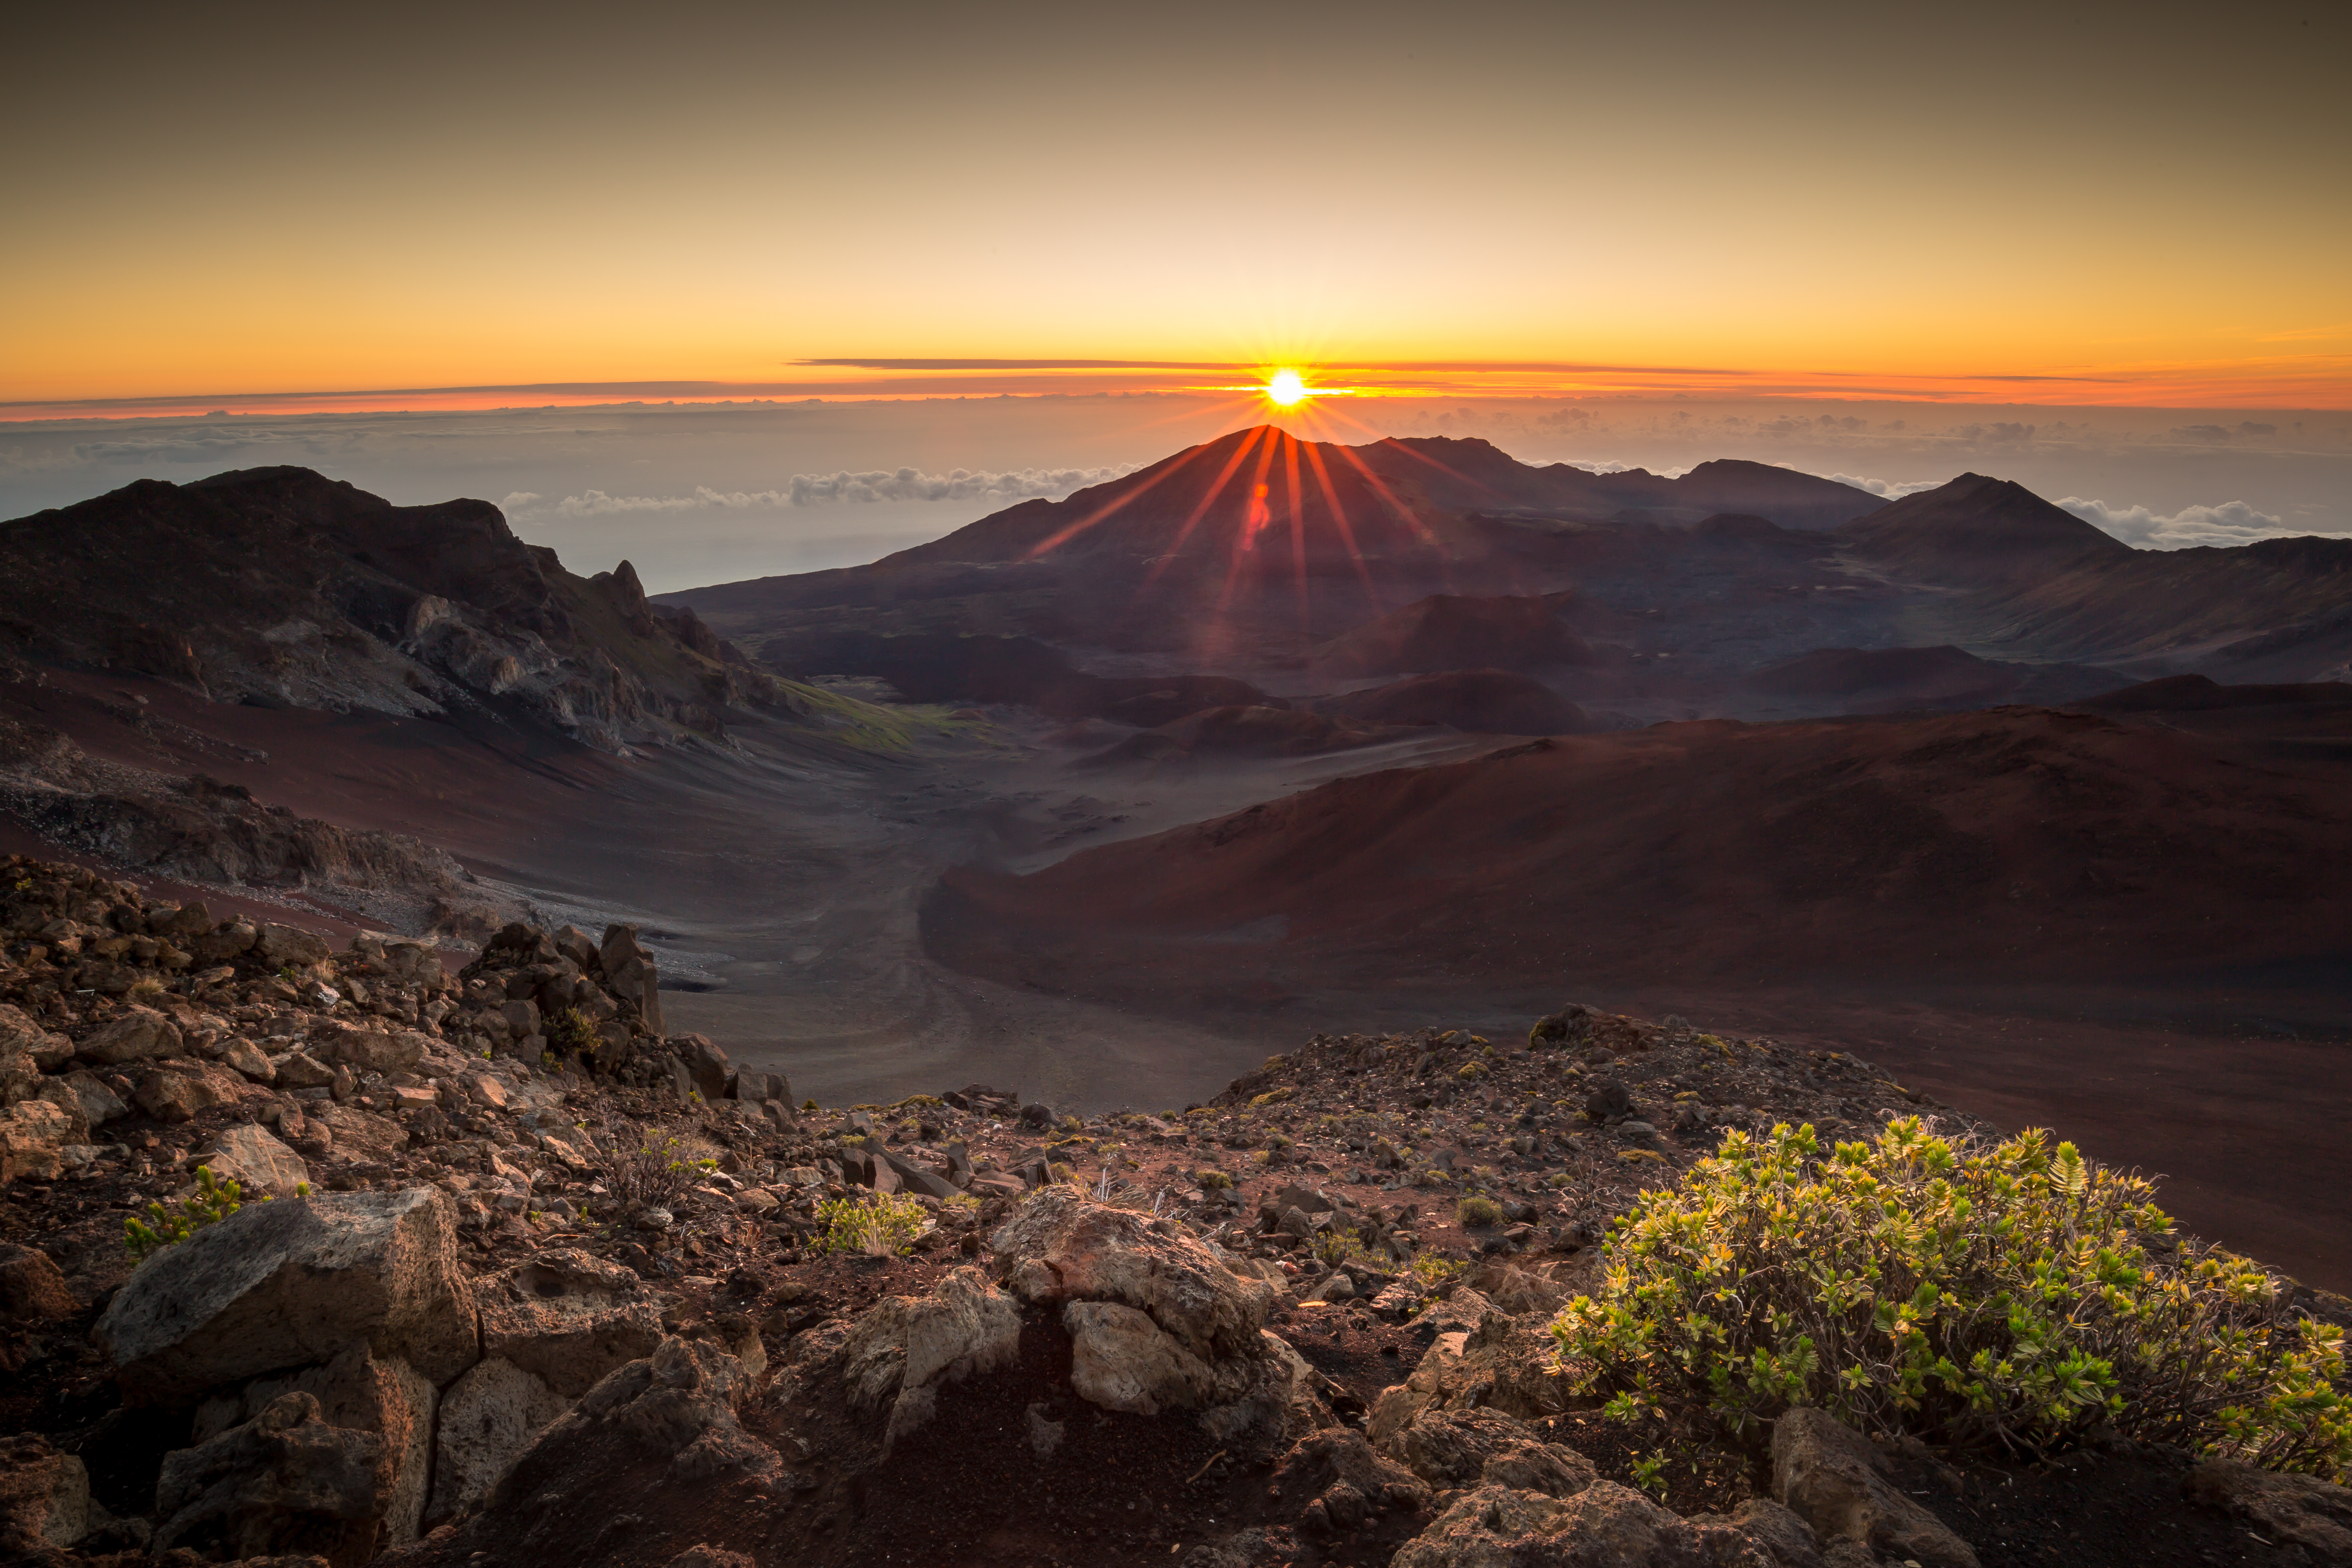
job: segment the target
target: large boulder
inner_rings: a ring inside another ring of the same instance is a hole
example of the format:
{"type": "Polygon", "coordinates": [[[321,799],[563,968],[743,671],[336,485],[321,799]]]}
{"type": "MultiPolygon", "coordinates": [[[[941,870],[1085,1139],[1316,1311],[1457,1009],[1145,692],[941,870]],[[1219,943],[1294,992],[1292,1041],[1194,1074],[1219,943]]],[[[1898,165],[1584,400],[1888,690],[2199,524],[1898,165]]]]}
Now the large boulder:
{"type": "Polygon", "coordinates": [[[0,1242],[0,1325],[10,1327],[36,1327],[72,1317],[80,1309],[61,1271],[47,1253],[34,1247],[0,1242]]]}
{"type": "MultiPolygon", "coordinates": [[[[784,1468],[778,1453],[743,1429],[737,1414],[751,1394],[752,1379],[737,1359],[709,1342],[669,1338],[652,1355],[611,1373],[569,1411],[546,1427],[496,1488],[473,1524],[462,1524],[441,1555],[463,1563],[474,1547],[525,1541],[533,1563],[583,1563],[614,1560],[605,1529],[618,1495],[641,1496],[646,1486],[713,1482],[712,1494],[740,1481],[754,1490],[774,1488],[784,1468]]],[[[480,1560],[517,1561],[509,1548],[480,1560]]]]}
{"type": "Polygon", "coordinates": [[[282,1368],[328,1362],[356,1342],[365,1342],[378,1356],[404,1361],[438,1387],[478,1359],[474,1297],[456,1258],[454,1205],[436,1188],[419,1187],[394,1193],[364,1192],[256,1204],[149,1258],[113,1297],[93,1333],[115,1363],[127,1395],[142,1402],[174,1403],[230,1382],[282,1368]]]}
{"type": "Polygon", "coordinates": [[[79,1458],[54,1450],[47,1438],[37,1433],[0,1438],[0,1550],[12,1561],[33,1557],[46,1548],[67,1548],[80,1541],[90,1525],[91,1504],[87,1472],[79,1458]]]}
{"type": "Polygon", "coordinates": [[[257,1418],[276,1400],[289,1393],[308,1394],[319,1403],[320,1418],[337,1427],[377,1435],[383,1442],[380,1493],[384,1545],[400,1546],[417,1539],[432,1468],[438,1396],[433,1385],[403,1362],[373,1356],[363,1343],[355,1343],[330,1363],[284,1376],[257,1380],[240,1392],[231,1419],[208,1421],[215,1401],[199,1412],[197,1436],[203,1440],[217,1434],[215,1429],[257,1418]]]}
{"type": "Polygon", "coordinates": [[[570,1408],[572,1402],[539,1378],[501,1357],[489,1356],[461,1375],[441,1397],[431,1497],[424,1517],[427,1528],[477,1510],[540,1433],[570,1408]]]}
{"type": "Polygon", "coordinates": [[[1888,1478],[1886,1458],[1865,1437],[1819,1408],[1796,1406],[1775,1422],[1772,1441],[1772,1489],[1775,1498],[1804,1520],[1822,1541],[1854,1541],[1883,1555],[1916,1561],[1925,1568],[1981,1568],[1974,1550],[1888,1478]]]}
{"type": "Polygon", "coordinates": [[[218,1106],[236,1103],[246,1085],[241,1076],[215,1062],[190,1059],[158,1062],[138,1080],[133,1100],[141,1110],[156,1121],[173,1122],[191,1120],[195,1114],[218,1106]]]}
{"type": "Polygon", "coordinates": [[[310,1180],[307,1166],[293,1151],[259,1125],[247,1123],[222,1131],[202,1160],[218,1181],[236,1181],[247,1201],[266,1194],[273,1198],[294,1198],[310,1180]]]}
{"type": "Polygon", "coordinates": [[[73,1058],[76,1048],[68,1037],[47,1029],[14,1005],[0,1004],[0,1058],[20,1051],[28,1055],[38,1071],[53,1072],[73,1058]]]}
{"type": "Polygon", "coordinates": [[[635,1005],[645,1032],[659,1038],[667,1036],[659,1001],[656,963],[654,955],[638,942],[636,927],[614,923],[607,928],[599,953],[604,988],[618,1001],[635,1005]]]}
{"type": "Polygon", "coordinates": [[[980,1268],[966,1266],[954,1270],[925,1297],[887,1297],[860,1317],[844,1338],[837,1353],[846,1393],[854,1405],[867,1410],[889,1409],[885,1436],[891,1442],[928,1422],[936,1406],[936,1385],[1008,1364],[1017,1353],[1022,1324],[1020,1307],[1009,1294],[991,1285],[980,1268]]]}
{"type": "Polygon", "coordinates": [[[706,1103],[715,1104],[726,1095],[731,1070],[727,1054],[706,1037],[698,1034],[689,1034],[674,1038],[669,1045],[685,1064],[695,1089],[706,1103]]]}
{"type": "Polygon", "coordinates": [[[1153,1415],[1165,1408],[1193,1408],[1225,1403],[1247,1392],[1246,1382],[1221,1390],[1219,1372],[1159,1327],[1147,1312],[1115,1302],[1082,1300],[1066,1302],[1062,1314],[1073,1343],[1072,1390],[1101,1408],[1153,1415]]]}
{"type": "Polygon", "coordinates": [[[1433,1523],[1395,1554],[1391,1568],[1532,1568],[1536,1564],[1590,1565],[1604,1568],[1772,1568],[1771,1561],[1750,1537],[1733,1526],[1685,1521],[1627,1487],[1599,1479],[1566,1499],[1491,1484],[1459,1494],[1433,1523]]]}
{"type": "Polygon", "coordinates": [[[2319,1562],[2352,1563],[2352,1489],[2311,1476],[2268,1471],[2239,1460],[2211,1459],[2200,1464],[2187,1481],[2186,1494],[2191,1500],[2225,1510],[2253,1527],[2266,1539],[2304,1547],[2319,1562]]]}
{"type": "Polygon", "coordinates": [[[0,1110],[0,1181],[53,1179],[61,1173],[64,1163],[63,1149],[74,1140],[75,1124],[68,1113],[46,1099],[26,1100],[0,1110]]]}
{"type": "Polygon", "coordinates": [[[1157,1326],[1202,1361],[1263,1352],[1258,1337],[1275,1293],[1265,1281],[1237,1277],[1201,1242],[1168,1220],[1091,1202],[1073,1186],[1057,1184],[1043,1189],[997,1231],[992,1240],[1001,1280],[1025,1304],[1055,1306],[1073,1300],[1118,1302],[1147,1313],[1157,1326]]]}
{"type": "Polygon", "coordinates": [[[270,963],[281,966],[310,964],[323,961],[331,954],[327,942],[316,933],[301,928],[278,923],[265,923],[257,927],[251,951],[257,956],[270,963]]]}
{"type": "Polygon", "coordinates": [[[424,1059],[430,1043],[425,1036],[413,1030],[391,1030],[337,1025],[312,1031],[309,1053],[325,1064],[348,1066],[355,1072],[394,1073],[415,1070],[424,1059]]]}
{"type": "Polygon", "coordinates": [[[634,1271],[577,1249],[549,1250],[481,1284],[477,1290],[484,1356],[502,1359],[543,1382],[558,1394],[574,1399],[618,1366],[650,1355],[662,1338],[660,1305],[634,1271]]]}
{"type": "Polygon", "coordinates": [[[1592,1464],[1581,1455],[1561,1446],[1544,1443],[1530,1427],[1510,1416],[1488,1408],[1425,1409],[1379,1449],[1402,1463],[1434,1489],[1450,1490],[1493,1483],[1563,1497],[1580,1491],[1597,1478],[1592,1464]]]}
{"type": "Polygon", "coordinates": [[[195,1447],[165,1456],[158,1483],[154,1547],[158,1553],[182,1544],[220,1546],[234,1559],[305,1552],[323,1556],[336,1568],[362,1563],[374,1553],[382,1531],[388,1468],[383,1437],[325,1422],[316,1396],[299,1392],[282,1394],[251,1420],[195,1447]]]}
{"type": "Polygon", "coordinates": [[[116,1066],[136,1060],[166,1058],[180,1056],[185,1047],[178,1026],[167,1016],[148,1006],[132,1005],[108,1021],[79,1044],[76,1053],[86,1061],[104,1066],[116,1066]]]}
{"type": "Polygon", "coordinates": [[[129,1107],[112,1089],[94,1072],[77,1069],[56,1080],[70,1090],[79,1101],[81,1113],[87,1125],[94,1128],[128,1114],[129,1107]]]}

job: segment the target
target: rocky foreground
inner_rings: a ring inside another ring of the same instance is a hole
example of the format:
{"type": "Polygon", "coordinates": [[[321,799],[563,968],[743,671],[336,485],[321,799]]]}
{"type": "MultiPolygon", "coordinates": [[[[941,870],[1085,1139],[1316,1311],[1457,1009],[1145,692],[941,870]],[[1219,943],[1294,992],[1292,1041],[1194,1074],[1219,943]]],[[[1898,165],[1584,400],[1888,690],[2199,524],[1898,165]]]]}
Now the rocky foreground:
{"type": "Polygon", "coordinates": [[[362,936],[341,952],[302,928],[215,919],[82,870],[12,858],[0,868],[0,1552],[42,1563],[746,1563],[1612,1564],[1633,1568],[2352,1561],[2352,1492],[2117,1441],[2032,1466],[1876,1447],[1817,1411],[1792,1411],[1758,1448],[1706,1474],[1645,1474],[1639,1440],[1552,1374],[1548,1321],[1595,1272],[1606,1227],[1635,1197],[1711,1152],[1725,1129],[1802,1121],[1851,1138],[1898,1114],[1971,1126],[1852,1058],[1567,1008],[1508,1042],[1454,1030],[1319,1037],[1193,1107],[1079,1118],[982,1085],[881,1106],[819,1110],[697,1037],[666,1034],[654,962],[629,931],[505,929],[454,973],[435,948],[362,936]]]}

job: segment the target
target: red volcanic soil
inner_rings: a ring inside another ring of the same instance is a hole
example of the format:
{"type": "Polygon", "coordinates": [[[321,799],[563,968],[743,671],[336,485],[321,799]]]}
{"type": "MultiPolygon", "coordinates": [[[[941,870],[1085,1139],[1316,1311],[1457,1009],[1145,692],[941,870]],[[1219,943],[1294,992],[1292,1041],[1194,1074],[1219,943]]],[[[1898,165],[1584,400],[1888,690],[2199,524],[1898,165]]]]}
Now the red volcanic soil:
{"type": "Polygon", "coordinates": [[[1741,683],[1751,690],[1773,695],[1910,702],[1970,700],[1990,703],[2017,689],[2022,679],[2017,668],[1980,659],[1954,646],[1873,649],[1821,648],[1749,675],[1741,683]]]}
{"type": "Polygon", "coordinates": [[[2235,742],[2085,714],[2011,708],[1906,721],[1679,724],[1603,737],[1541,741],[1464,763],[1344,779],[1218,820],[1083,853],[1024,879],[961,870],[945,879],[930,916],[934,948],[960,966],[1118,990],[1162,988],[1171,936],[1193,940],[1279,916],[1286,940],[1215,961],[1326,985],[1538,982],[1565,973],[1684,981],[1844,976],[2064,981],[2126,980],[2352,953],[2352,896],[2338,873],[2352,850],[2352,769],[2326,761],[2286,766],[2235,742]]]}
{"type": "Polygon", "coordinates": [[[1315,660],[1318,673],[1342,678],[1486,668],[1515,669],[1552,665],[1585,665],[1597,662],[1592,647],[1570,629],[1561,617],[1576,600],[1571,593],[1535,596],[1433,595],[1385,614],[1332,641],[1315,660]]]}
{"type": "Polygon", "coordinates": [[[1325,700],[1320,706],[1328,712],[1375,723],[1410,725],[1448,725],[1465,732],[1504,735],[1547,735],[1581,732],[1592,727],[1583,710],[1531,677],[1510,670],[1472,668],[1414,678],[1325,700]]]}

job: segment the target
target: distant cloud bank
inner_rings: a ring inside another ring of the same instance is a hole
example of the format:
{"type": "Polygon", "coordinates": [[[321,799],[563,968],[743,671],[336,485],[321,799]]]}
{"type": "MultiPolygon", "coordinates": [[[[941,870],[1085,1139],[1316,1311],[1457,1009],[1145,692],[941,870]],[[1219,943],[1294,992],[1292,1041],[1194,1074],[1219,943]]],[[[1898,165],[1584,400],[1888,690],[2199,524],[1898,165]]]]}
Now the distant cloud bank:
{"type": "Polygon", "coordinates": [[[1839,472],[1824,476],[1831,480],[1857,488],[1870,494],[1890,500],[1937,489],[1948,480],[1930,480],[1893,482],[1839,472]]]}
{"type": "Polygon", "coordinates": [[[500,503],[506,511],[547,511],[571,516],[815,506],[842,503],[972,501],[1009,502],[1033,499],[1059,499],[1073,491],[1132,473],[1140,464],[1124,464],[1100,468],[991,471],[957,468],[941,475],[913,468],[793,475],[783,487],[758,491],[720,491],[698,484],[688,496],[630,496],[593,489],[551,501],[537,492],[512,491],[500,503]]]}
{"type": "Polygon", "coordinates": [[[2192,505],[2168,516],[2157,514],[2145,505],[2116,509],[2101,500],[2068,496],[2054,504],[2132,545],[2143,549],[2168,550],[2208,546],[2236,546],[2292,532],[2280,517],[2259,510],[2242,500],[2234,500],[2216,505],[2192,505]]]}

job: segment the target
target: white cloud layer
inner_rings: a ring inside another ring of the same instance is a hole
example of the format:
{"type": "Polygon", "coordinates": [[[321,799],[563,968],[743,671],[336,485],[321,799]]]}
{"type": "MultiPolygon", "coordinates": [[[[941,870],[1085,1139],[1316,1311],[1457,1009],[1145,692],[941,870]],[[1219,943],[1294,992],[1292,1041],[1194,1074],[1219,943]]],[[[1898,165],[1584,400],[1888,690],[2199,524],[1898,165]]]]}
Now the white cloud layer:
{"type": "Polygon", "coordinates": [[[1832,481],[1854,487],[1873,495],[1890,500],[1937,489],[1948,480],[1928,480],[1893,482],[1841,473],[1824,476],[1832,481]]]}
{"type": "Polygon", "coordinates": [[[2235,546],[2294,532],[2278,516],[2261,511],[2241,500],[2212,506],[2194,504],[2168,516],[2157,514],[2146,506],[2111,507],[2102,500],[2070,496],[2059,500],[2055,504],[2137,548],[2168,550],[2206,546],[2235,546]]]}
{"type": "Polygon", "coordinates": [[[842,503],[972,501],[1004,503],[1032,499],[1052,499],[1133,472],[1140,465],[1124,464],[1100,468],[992,471],[959,468],[935,475],[915,468],[793,475],[782,488],[756,491],[719,491],[700,484],[683,496],[629,496],[592,489],[551,502],[536,492],[512,491],[500,504],[506,511],[548,510],[566,517],[814,506],[842,503]]]}

